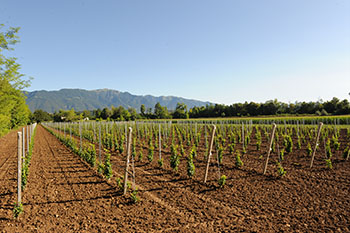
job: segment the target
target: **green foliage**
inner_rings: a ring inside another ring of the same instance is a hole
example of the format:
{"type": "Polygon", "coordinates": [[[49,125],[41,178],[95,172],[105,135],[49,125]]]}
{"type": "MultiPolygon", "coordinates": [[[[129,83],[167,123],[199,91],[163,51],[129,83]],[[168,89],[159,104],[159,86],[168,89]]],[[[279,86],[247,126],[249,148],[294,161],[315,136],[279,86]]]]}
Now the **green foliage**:
{"type": "Polygon", "coordinates": [[[40,109],[36,110],[35,110],[32,116],[32,120],[35,122],[39,122],[38,123],[47,121],[51,121],[53,120],[53,116],[47,112],[44,111],[40,109]]]}
{"type": "Polygon", "coordinates": [[[329,158],[330,159],[325,159],[327,169],[328,168],[329,169],[333,169],[333,167],[331,159],[329,158]]]}
{"type": "Polygon", "coordinates": [[[219,164],[221,164],[223,159],[223,153],[224,149],[222,145],[220,145],[218,149],[218,160],[219,164]]]}
{"type": "Polygon", "coordinates": [[[103,170],[104,176],[108,179],[110,179],[112,176],[112,166],[110,160],[110,156],[112,156],[108,153],[106,153],[105,156],[104,171],[103,170]]]}
{"type": "Polygon", "coordinates": [[[338,140],[338,137],[336,136],[332,136],[332,143],[334,150],[338,151],[340,148],[340,144],[338,140]]]}
{"type": "Polygon", "coordinates": [[[20,65],[16,62],[16,58],[12,57],[7,57],[3,54],[6,53],[14,49],[11,46],[16,44],[18,42],[18,38],[17,34],[20,28],[12,28],[12,26],[9,30],[2,32],[4,25],[0,24],[0,137],[11,129],[21,125],[27,124],[30,120],[30,111],[25,101],[25,97],[22,91],[24,88],[29,86],[29,81],[22,80],[23,74],[19,73],[20,65]]]}
{"type": "Polygon", "coordinates": [[[13,215],[16,220],[23,211],[23,207],[22,203],[15,203],[14,206],[13,211],[13,215]]]}
{"type": "Polygon", "coordinates": [[[232,154],[234,153],[234,145],[232,142],[229,146],[229,153],[232,154]]]}
{"type": "Polygon", "coordinates": [[[153,161],[154,153],[154,148],[152,144],[151,144],[148,150],[148,156],[147,157],[149,162],[152,162],[153,161]]]}
{"type": "Polygon", "coordinates": [[[104,172],[105,168],[104,164],[99,162],[98,164],[98,168],[96,169],[98,169],[98,173],[102,174],[104,172]]]}
{"type": "Polygon", "coordinates": [[[259,140],[257,140],[256,144],[256,148],[259,152],[260,150],[262,141],[261,143],[261,139],[259,140]]]}
{"type": "Polygon", "coordinates": [[[308,141],[307,148],[307,152],[308,156],[312,156],[311,155],[313,151],[309,142],[308,141]]]}
{"type": "Polygon", "coordinates": [[[283,161],[284,159],[284,149],[281,149],[280,152],[279,157],[280,155],[280,160],[283,161]]]}
{"type": "Polygon", "coordinates": [[[118,177],[116,178],[117,186],[120,190],[123,190],[123,177],[118,177]]]}
{"type": "Polygon", "coordinates": [[[87,156],[86,160],[90,165],[91,167],[95,167],[96,163],[96,153],[95,146],[94,144],[90,144],[87,150],[87,156]]]}
{"type": "Polygon", "coordinates": [[[283,177],[286,173],[286,172],[283,167],[281,163],[280,162],[276,162],[277,168],[277,172],[280,177],[283,177]]]}
{"type": "Polygon", "coordinates": [[[178,155],[177,148],[177,146],[174,146],[172,143],[171,148],[170,164],[171,168],[172,168],[176,171],[178,171],[178,167],[180,163],[180,157],[182,156],[178,155]]]}
{"type": "Polygon", "coordinates": [[[31,141],[29,147],[28,153],[26,154],[22,168],[21,180],[21,184],[22,190],[24,190],[27,183],[27,178],[29,171],[29,167],[32,155],[34,144],[34,139],[36,132],[36,128],[35,128],[33,133],[31,137],[31,141]]]}
{"type": "Polygon", "coordinates": [[[326,155],[327,159],[330,159],[332,156],[331,147],[331,143],[329,138],[326,143],[326,148],[325,146],[326,151],[326,155]]]}
{"type": "Polygon", "coordinates": [[[190,153],[187,159],[187,174],[191,179],[194,176],[195,172],[195,166],[193,162],[193,157],[192,153],[190,153]]]}
{"type": "Polygon", "coordinates": [[[225,185],[227,177],[224,175],[223,175],[219,178],[218,183],[220,188],[221,188],[225,185]]]}
{"type": "Polygon", "coordinates": [[[243,164],[243,163],[240,157],[241,156],[239,151],[237,150],[235,158],[236,161],[235,162],[236,167],[238,167],[238,168],[244,165],[243,164]]]}
{"type": "Polygon", "coordinates": [[[297,144],[297,149],[301,149],[301,140],[299,136],[298,135],[297,144]]]}
{"type": "Polygon", "coordinates": [[[138,188],[136,188],[131,192],[130,196],[133,203],[136,203],[140,201],[140,197],[138,195],[138,188]]]}
{"type": "Polygon", "coordinates": [[[191,154],[193,158],[196,158],[197,154],[197,150],[195,145],[194,145],[191,150],[191,154]]]}
{"type": "Polygon", "coordinates": [[[163,167],[164,162],[163,159],[164,158],[162,158],[158,160],[158,163],[159,167],[163,167]]]}
{"type": "Polygon", "coordinates": [[[293,142],[291,136],[287,135],[285,135],[284,140],[285,149],[286,153],[291,153],[293,148],[293,142]]]}
{"type": "Polygon", "coordinates": [[[177,104],[176,108],[173,114],[173,118],[178,119],[185,119],[189,118],[189,113],[187,112],[187,108],[186,104],[182,103],[177,103],[177,104]]]}

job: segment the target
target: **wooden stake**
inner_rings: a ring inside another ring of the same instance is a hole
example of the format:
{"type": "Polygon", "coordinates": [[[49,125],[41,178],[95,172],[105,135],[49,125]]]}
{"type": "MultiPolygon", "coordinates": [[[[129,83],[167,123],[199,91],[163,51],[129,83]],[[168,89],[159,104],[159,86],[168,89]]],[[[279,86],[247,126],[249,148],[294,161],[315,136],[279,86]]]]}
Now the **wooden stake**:
{"type": "Polygon", "coordinates": [[[263,175],[265,175],[267,168],[268,162],[270,155],[270,154],[272,150],[272,145],[273,141],[276,128],[276,124],[274,123],[273,122],[273,127],[271,136],[269,144],[268,152],[264,167],[263,175]]]}
{"type": "Polygon", "coordinates": [[[132,128],[130,126],[129,128],[129,137],[127,137],[127,157],[125,170],[124,181],[124,189],[123,194],[125,195],[127,191],[128,172],[129,166],[130,157],[131,147],[132,128]]]}
{"type": "Polygon", "coordinates": [[[321,129],[323,125],[322,121],[321,123],[320,121],[318,128],[318,130],[316,142],[314,149],[312,158],[310,166],[310,168],[312,168],[315,155],[317,147],[318,147],[319,137],[320,137],[321,129]]]}
{"type": "Polygon", "coordinates": [[[216,128],[215,124],[214,126],[213,124],[213,130],[211,140],[209,152],[207,160],[206,173],[205,171],[204,183],[206,183],[207,179],[208,172],[210,163],[210,159],[212,154],[212,150],[214,139],[216,128]]]}
{"type": "Polygon", "coordinates": [[[82,150],[82,131],[81,122],[79,122],[79,127],[80,141],[80,153],[82,150]]]}
{"type": "Polygon", "coordinates": [[[22,180],[21,182],[22,170],[22,137],[22,133],[20,132],[18,132],[18,181],[17,185],[18,185],[17,189],[18,193],[18,199],[17,204],[18,206],[21,202],[21,186],[22,180]]]}
{"type": "Polygon", "coordinates": [[[163,159],[161,157],[161,126],[159,123],[159,160],[163,159]]]}
{"type": "Polygon", "coordinates": [[[25,160],[25,127],[23,127],[22,130],[22,161],[23,159],[22,164],[24,164],[25,160]]]}
{"type": "Polygon", "coordinates": [[[27,134],[27,153],[29,153],[29,129],[28,124],[26,128],[27,134]]]}
{"type": "Polygon", "coordinates": [[[101,163],[102,162],[101,159],[101,123],[99,123],[99,162],[101,163]]]}

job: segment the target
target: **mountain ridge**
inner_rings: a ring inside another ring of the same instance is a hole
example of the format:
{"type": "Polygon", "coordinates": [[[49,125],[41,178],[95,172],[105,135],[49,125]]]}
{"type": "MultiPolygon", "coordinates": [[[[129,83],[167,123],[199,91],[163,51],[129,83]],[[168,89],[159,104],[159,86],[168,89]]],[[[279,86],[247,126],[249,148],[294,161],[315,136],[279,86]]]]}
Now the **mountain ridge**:
{"type": "Polygon", "coordinates": [[[213,103],[206,101],[202,101],[173,96],[164,96],[142,95],[134,95],[128,92],[122,92],[117,90],[105,88],[102,89],[88,90],[77,88],[72,89],[66,88],[58,90],[41,90],[29,92],[25,92],[26,98],[27,96],[26,102],[32,112],[39,109],[52,113],[61,109],[68,110],[73,108],[77,111],[100,109],[111,106],[112,105],[116,107],[121,106],[125,108],[134,108],[139,112],[141,104],[145,105],[146,109],[150,108],[154,108],[155,104],[159,102],[163,106],[167,107],[170,110],[174,110],[177,103],[185,103],[189,109],[195,106],[203,106],[213,104],[213,103]]]}

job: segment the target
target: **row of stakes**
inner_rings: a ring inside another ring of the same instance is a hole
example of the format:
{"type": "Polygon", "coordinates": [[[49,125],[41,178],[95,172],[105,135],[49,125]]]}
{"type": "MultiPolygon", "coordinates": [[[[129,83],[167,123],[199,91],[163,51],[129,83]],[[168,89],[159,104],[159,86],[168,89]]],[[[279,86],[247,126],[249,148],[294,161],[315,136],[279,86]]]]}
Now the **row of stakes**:
{"type": "MultiPolygon", "coordinates": [[[[22,189],[21,191],[22,164],[22,160],[24,163],[25,155],[25,135],[27,136],[27,152],[28,154],[31,136],[36,126],[36,123],[26,127],[28,132],[25,134],[25,126],[22,130],[22,132],[18,132],[18,189],[17,187],[18,193],[18,199],[17,203],[20,204],[21,202],[21,195],[22,189]]],[[[129,170],[130,159],[131,151],[132,133],[132,129],[133,128],[129,127],[129,133],[127,141],[127,153],[126,166],[125,168],[123,193],[126,194],[127,190],[127,186],[129,170]]],[[[203,182],[206,183],[208,175],[214,139],[217,126],[213,125],[213,129],[211,137],[210,144],[209,154],[207,160],[206,169],[203,182]]],[[[273,123],[273,127],[269,145],[268,153],[265,162],[263,170],[263,175],[265,175],[267,170],[268,163],[271,151],[272,151],[272,145],[277,124],[273,123]]],[[[312,157],[311,161],[310,168],[312,168],[316,151],[318,144],[321,131],[323,124],[324,123],[320,122],[318,128],[317,136],[315,146],[312,157]]],[[[161,154],[160,157],[161,160],[161,154]]]]}

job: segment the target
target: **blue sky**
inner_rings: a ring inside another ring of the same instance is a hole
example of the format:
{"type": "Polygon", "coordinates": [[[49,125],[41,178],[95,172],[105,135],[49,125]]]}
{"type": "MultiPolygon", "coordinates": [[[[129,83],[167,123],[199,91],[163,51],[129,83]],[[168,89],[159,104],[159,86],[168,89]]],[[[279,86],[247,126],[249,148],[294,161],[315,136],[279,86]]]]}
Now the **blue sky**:
{"type": "Polygon", "coordinates": [[[21,40],[11,55],[18,57],[18,61],[22,66],[21,72],[34,78],[30,90],[57,90],[63,88],[77,88],[90,89],[109,88],[141,95],[169,95],[227,104],[247,101],[264,102],[275,98],[285,102],[328,100],[335,96],[341,99],[349,98],[350,84],[350,1],[346,0],[160,0],[58,0],[1,0],[0,11],[0,22],[8,26],[22,27],[19,34],[21,40]]]}

